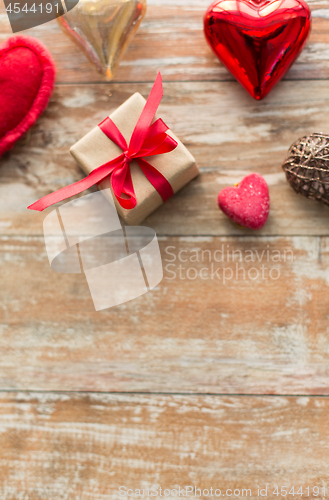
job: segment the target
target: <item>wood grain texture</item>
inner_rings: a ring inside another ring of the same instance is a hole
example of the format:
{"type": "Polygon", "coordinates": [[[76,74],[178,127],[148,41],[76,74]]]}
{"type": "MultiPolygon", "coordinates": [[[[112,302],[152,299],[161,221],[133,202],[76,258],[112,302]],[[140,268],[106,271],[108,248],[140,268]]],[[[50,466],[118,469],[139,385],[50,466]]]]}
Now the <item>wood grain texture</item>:
{"type": "MultiPolygon", "coordinates": [[[[52,52],[58,69],[56,90],[48,108],[28,135],[0,160],[0,498],[6,500],[119,500],[119,485],[135,488],[194,486],[200,488],[251,489],[253,499],[259,486],[268,486],[270,499],[275,486],[324,486],[329,493],[328,475],[329,399],[318,395],[329,395],[328,275],[329,259],[328,208],[295,195],[285,181],[281,166],[290,144],[303,134],[329,131],[328,109],[329,101],[329,0],[310,0],[314,21],[309,43],[282,83],[261,103],[253,101],[213,56],[202,35],[202,16],[211,0],[149,0],[148,12],[116,75],[116,83],[106,85],[87,59],[54,22],[23,32],[41,39],[52,52]],[[83,174],[68,153],[70,146],[137,90],[146,96],[159,68],[166,83],[160,115],[189,148],[201,168],[201,175],[144,222],[158,231],[165,272],[164,279],[155,290],[128,303],[96,313],[84,276],[57,274],[50,269],[43,242],[42,223],[45,214],[27,211],[26,207],[41,196],[81,178],[83,174]],[[252,170],[264,175],[270,186],[271,216],[263,231],[254,233],[233,226],[217,209],[216,196],[221,187],[232,185],[252,170]],[[190,393],[184,395],[88,393],[84,391],[190,393]],[[245,394],[298,394],[304,397],[249,396],[245,394]]],[[[8,20],[0,0],[0,42],[11,35],[8,20]]]]}
{"type": "MultiPolygon", "coordinates": [[[[214,55],[205,40],[203,33],[203,16],[211,0],[172,0],[164,2],[160,0],[148,0],[148,10],[139,30],[117,72],[116,81],[153,81],[159,69],[165,80],[216,80],[232,80],[231,76],[214,55]]],[[[45,43],[53,55],[58,69],[57,81],[73,83],[104,81],[102,77],[75,44],[61,30],[55,20],[44,25],[24,31],[24,34],[36,37],[45,43]]],[[[295,80],[300,79],[325,79],[329,77],[329,58],[328,54],[329,28],[328,0],[309,0],[309,4],[312,10],[313,22],[311,35],[306,48],[288,73],[286,78],[295,80]]],[[[2,0],[0,6],[0,41],[5,40],[12,33],[2,0]]]]}
{"type": "MultiPolygon", "coordinates": [[[[215,83],[166,83],[164,87],[165,93],[160,109],[161,116],[191,151],[201,169],[201,175],[193,181],[146,220],[145,224],[154,227],[159,234],[194,235],[238,235],[251,233],[233,225],[219,210],[216,202],[217,194],[222,187],[236,183],[247,173],[254,171],[264,175],[270,186],[271,210],[269,221],[258,234],[267,235],[328,235],[329,208],[319,203],[307,200],[293,191],[287,183],[281,168],[289,147],[298,137],[316,131],[329,132],[329,125],[327,109],[329,105],[329,88],[326,81],[282,82],[264,102],[256,102],[236,83],[219,82],[215,83]]],[[[6,235],[30,234],[41,235],[44,215],[26,210],[27,206],[42,196],[79,179],[84,175],[69,153],[69,148],[86,133],[137,90],[147,97],[151,84],[110,84],[112,85],[58,86],[47,110],[22,143],[6,154],[0,161],[0,233],[6,235]]]]}
{"type": "MultiPolygon", "coordinates": [[[[275,486],[298,487],[316,486],[328,488],[328,449],[329,427],[328,418],[329,402],[326,398],[233,397],[110,395],[98,394],[60,395],[15,393],[0,396],[0,496],[9,500],[20,499],[47,500],[54,497],[59,500],[88,499],[120,500],[119,487],[138,489],[157,488],[170,489],[192,485],[202,489],[219,488],[224,492],[228,489],[251,489],[251,498],[257,498],[257,487],[268,487],[268,498],[276,498],[271,494],[275,486]]],[[[193,494],[189,498],[201,498],[193,494]]],[[[166,497],[173,500],[174,494],[166,497]]]]}
{"type": "Polygon", "coordinates": [[[50,269],[42,237],[1,237],[0,272],[2,278],[0,324],[0,389],[9,389],[174,392],[243,394],[329,394],[328,293],[329,239],[309,237],[279,238],[227,238],[169,237],[160,239],[165,275],[160,285],[149,293],[122,305],[95,312],[84,275],[57,274],[50,269]]]}

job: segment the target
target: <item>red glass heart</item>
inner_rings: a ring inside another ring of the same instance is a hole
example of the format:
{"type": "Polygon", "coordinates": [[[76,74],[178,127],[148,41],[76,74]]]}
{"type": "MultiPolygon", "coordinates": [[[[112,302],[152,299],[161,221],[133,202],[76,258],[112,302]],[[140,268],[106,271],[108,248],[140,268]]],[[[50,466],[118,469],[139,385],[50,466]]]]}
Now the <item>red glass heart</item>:
{"type": "Polygon", "coordinates": [[[262,99],[284,75],[300,53],[306,41],[310,28],[311,13],[309,8],[303,0],[262,0],[258,2],[250,0],[218,0],[208,8],[204,18],[204,28],[206,37],[212,49],[219,59],[247,91],[256,99],[262,99]]]}

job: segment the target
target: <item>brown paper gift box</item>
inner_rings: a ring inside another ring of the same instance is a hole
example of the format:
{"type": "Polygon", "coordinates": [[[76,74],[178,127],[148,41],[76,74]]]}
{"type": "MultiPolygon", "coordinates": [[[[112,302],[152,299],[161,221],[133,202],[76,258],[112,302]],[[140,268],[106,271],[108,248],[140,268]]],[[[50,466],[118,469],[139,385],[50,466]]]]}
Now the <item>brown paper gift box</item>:
{"type": "MultiPolygon", "coordinates": [[[[171,152],[146,158],[148,162],[163,174],[170,183],[175,193],[200,173],[193,157],[186,148],[169,129],[167,133],[177,141],[178,146],[171,152]]],[[[122,150],[115,144],[96,126],[69,150],[86,174],[121,154],[122,150]]],[[[137,163],[134,161],[130,163],[132,180],[138,204],[132,209],[123,209],[114,196],[118,213],[128,225],[137,225],[163,203],[161,196],[146,178],[137,163]]],[[[144,107],[146,101],[139,93],[135,93],[109,116],[124,136],[128,144],[139,117],[144,107]]],[[[111,188],[109,176],[99,184],[100,189],[111,188]]]]}

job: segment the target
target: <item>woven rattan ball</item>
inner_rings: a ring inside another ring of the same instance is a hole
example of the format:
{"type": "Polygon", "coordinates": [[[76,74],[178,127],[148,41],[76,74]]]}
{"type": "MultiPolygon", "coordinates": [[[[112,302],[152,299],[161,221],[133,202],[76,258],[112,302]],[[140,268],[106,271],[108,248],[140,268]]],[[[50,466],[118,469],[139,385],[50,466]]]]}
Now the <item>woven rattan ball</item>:
{"type": "Polygon", "coordinates": [[[315,133],[308,136],[303,137],[296,141],[290,148],[287,158],[282,167],[286,174],[287,179],[292,188],[297,192],[308,198],[324,202],[325,204],[329,205],[329,136],[319,133],[315,133]]]}

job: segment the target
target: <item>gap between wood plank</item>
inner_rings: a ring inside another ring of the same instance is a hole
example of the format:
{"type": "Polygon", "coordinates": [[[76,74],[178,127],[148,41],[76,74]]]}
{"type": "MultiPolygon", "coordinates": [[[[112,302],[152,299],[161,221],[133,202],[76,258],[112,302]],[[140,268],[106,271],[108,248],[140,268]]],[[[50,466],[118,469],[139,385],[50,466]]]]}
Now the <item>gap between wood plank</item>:
{"type": "MultiPolygon", "coordinates": [[[[145,81],[109,81],[111,82],[103,81],[88,81],[66,82],[56,81],[55,86],[62,86],[91,85],[128,85],[126,84],[135,85],[141,85],[152,84],[155,82],[151,80],[145,81]]],[[[226,79],[216,79],[176,80],[167,80],[163,79],[163,84],[172,83],[222,83],[226,83],[233,82],[237,83],[237,80],[230,78],[226,79]]],[[[329,81],[329,78],[305,78],[301,79],[293,78],[284,78],[281,82],[302,82],[325,81],[329,81]]]]}
{"type": "MultiPolygon", "coordinates": [[[[161,233],[157,234],[158,238],[162,239],[163,238],[219,238],[224,239],[233,238],[237,238],[241,239],[246,238],[260,239],[289,238],[317,238],[321,239],[329,237],[329,231],[328,234],[309,234],[305,235],[301,234],[295,234],[291,235],[279,234],[271,235],[273,234],[260,234],[258,235],[254,233],[246,234],[213,234],[181,234],[177,233],[171,234],[161,233]]],[[[33,238],[44,239],[44,234],[32,234],[0,234],[0,240],[4,238],[12,238],[10,239],[18,238],[23,239],[29,238],[33,238]]]]}
{"type": "Polygon", "coordinates": [[[21,393],[28,394],[84,394],[120,395],[133,395],[156,396],[172,396],[205,397],[209,396],[214,397],[254,397],[265,398],[263,397],[272,398],[298,398],[302,397],[313,398],[329,398],[329,395],[321,394],[274,394],[258,393],[260,394],[252,393],[208,393],[170,392],[164,392],[128,391],[124,392],[120,391],[111,391],[69,390],[59,391],[61,390],[56,390],[16,389],[0,389],[0,394],[11,394],[9,393],[17,394],[21,393]]]}

